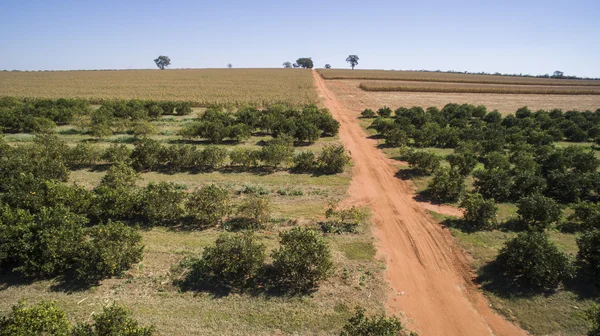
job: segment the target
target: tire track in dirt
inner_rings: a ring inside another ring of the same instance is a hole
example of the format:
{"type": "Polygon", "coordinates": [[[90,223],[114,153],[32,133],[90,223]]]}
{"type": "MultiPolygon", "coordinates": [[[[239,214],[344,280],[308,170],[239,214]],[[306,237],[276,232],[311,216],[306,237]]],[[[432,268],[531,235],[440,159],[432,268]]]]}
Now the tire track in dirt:
{"type": "Polygon", "coordinates": [[[371,206],[374,214],[375,232],[378,242],[379,255],[385,259],[387,264],[386,277],[393,291],[388,297],[387,308],[394,313],[404,312],[411,322],[410,327],[423,335],[466,336],[499,335],[527,335],[524,331],[505,320],[490,309],[487,301],[472,282],[472,271],[469,260],[460,248],[456,246],[450,232],[432,221],[413,197],[413,190],[407,183],[395,177],[396,169],[375,146],[375,141],[369,139],[354,117],[352,112],[347,110],[329,89],[320,75],[313,71],[317,91],[323,103],[340,123],[340,138],[350,152],[354,162],[353,178],[348,192],[350,197],[343,203],[371,206]]]}

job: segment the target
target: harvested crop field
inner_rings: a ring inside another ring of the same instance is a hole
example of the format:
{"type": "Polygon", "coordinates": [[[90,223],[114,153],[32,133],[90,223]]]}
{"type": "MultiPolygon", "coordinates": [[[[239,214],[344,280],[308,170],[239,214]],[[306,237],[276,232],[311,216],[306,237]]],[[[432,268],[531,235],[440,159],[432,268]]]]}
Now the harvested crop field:
{"type": "Polygon", "coordinates": [[[466,83],[479,84],[536,85],[563,86],[600,86],[600,80],[553,79],[551,78],[540,78],[509,76],[493,75],[485,75],[454,73],[415,71],[372,70],[360,70],[320,69],[318,71],[324,79],[329,80],[339,79],[376,80],[407,81],[436,82],[466,83]]]}
{"type": "Polygon", "coordinates": [[[395,108],[402,106],[420,106],[424,108],[431,106],[436,106],[440,108],[450,102],[462,104],[464,103],[487,106],[489,110],[495,109],[504,114],[513,113],[520,107],[527,106],[532,110],[544,109],[549,110],[556,108],[560,108],[564,110],[595,110],[600,107],[600,95],[549,95],[515,94],[473,93],[447,93],[425,92],[387,92],[365,91],[359,88],[361,80],[328,80],[328,85],[341,100],[347,109],[358,111],[368,108],[378,108],[385,105],[395,108]]]}
{"type": "Polygon", "coordinates": [[[535,94],[546,95],[550,94],[559,95],[600,95],[600,86],[563,86],[541,85],[521,85],[493,84],[489,83],[485,84],[463,83],[435,82],[408,82],[386,81],[366,81],[360,83],[359,87],[364,90],[369,91],[390,91],[413,92],[459,93],[481,93],[504,94],[535,94]]]}
{"type": "Polygon", "coordinates": [[[0,96],[36,97],[43,98],[84,98],[95,102],[107,99],[139,99],[192,101],[194,106],[199,107],[216,104],[239,106],[245,104],[264,106],[271,104],[284,102],[291,105],[302,105],[316,102],[316,97],[311,72],[307,70],[295,69],[176,69],[172,70],[127,70],[81,71],[29,72],[0,72],[0,96]]]}

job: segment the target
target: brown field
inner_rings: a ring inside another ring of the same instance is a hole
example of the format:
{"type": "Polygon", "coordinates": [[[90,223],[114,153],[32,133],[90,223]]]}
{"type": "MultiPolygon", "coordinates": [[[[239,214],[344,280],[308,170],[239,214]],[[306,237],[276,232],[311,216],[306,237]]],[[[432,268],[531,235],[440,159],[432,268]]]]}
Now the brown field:
{"type": "Polygon", "coordinates": [[[361,110],[366,108],[377,109],[385,105],[395,109],[402,106],[406,107],[419,106],[426,108],[432,106],[436,106],[440,108],[449,103],[467,103],[477,105],[486,105],[489,111],[496,109],[504,114],[514,113],[520,107],[527,106],[532,110],[560,108],[564,110],[595,110],[600,107],[600,95],[543,95],[519,94],[458,93],[412,92],[368,92],[359,88],[360,80],[336,80],[334,81],[327,81],[328,85],[341,100],[345,107],[354,111],[358,114],[361,110]]]}
{"type": "Polygon", "coordinates": [[[177,100],[191,101],[198,107],[214,104],[234,105],[251,104],[261,106],[283,102],[293,105],[303,105],[317,102],[311,72],[303,69],[205,69],[163,70],[152,70],[75,71],[37,72],[0,72],[0,96],[36,97],[47,98],[82,98],[98,101],[105,99],[132,99],[177,100]]]}
{"type": "Polygon", "coordinates": [[[360,83],[359,87],[364,90],[369,91],[389,91],[412,92],[460,93],[483,93],[506,94],[535,94],[546,95],[550,94],[559,95],[600,95],[600,86],[559,86],[537,85],[522,85],[488,84],[458,83],[440,82],[412,82],[382,81],[367,81],[360,83]]]}
{"type": "Polygon", "coordinates": [[[324,79],[328,80],[335,79],[348,79],[379,80],[412,81],[465,83],[482,84],[503,84],[526,85],[576,86],[600,86],[600,80],[586,80],[564,79],[518,77],[494,75],[485,75],[454,73],[411,71],[375,70],[361,70],[319,69],[318,71],[324,79]]]}

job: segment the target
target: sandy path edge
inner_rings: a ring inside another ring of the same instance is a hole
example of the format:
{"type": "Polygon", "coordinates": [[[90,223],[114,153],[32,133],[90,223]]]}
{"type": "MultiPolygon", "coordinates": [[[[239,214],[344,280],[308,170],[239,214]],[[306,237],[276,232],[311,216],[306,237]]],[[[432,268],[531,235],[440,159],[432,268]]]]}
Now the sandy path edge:
{"type": "Polygon", "coordinates": [[[480,336],[485,335],[528,335],[524,331],[507,321],[491,310],[485,298],[471,281],[473,275],[469,260],[464,253],[455,243],[449,231],[434,223],[413,198],[412,189],[408,184],[394,176],[396,170],[376,147],[376,143],[368,138],[360,126],[327,86],[321,76],[313,70],[316,88],[323,104],[340,123],[340,138],[354,160],[353,176],[345,204],[367,205],[373,210],[379,256],[385,259],[387,266],[386,277],[392,290],[387,301],[388,310],[394,313],[404,312],[411,322],[410,327],[425,336],[432,335],[480,336]]]}

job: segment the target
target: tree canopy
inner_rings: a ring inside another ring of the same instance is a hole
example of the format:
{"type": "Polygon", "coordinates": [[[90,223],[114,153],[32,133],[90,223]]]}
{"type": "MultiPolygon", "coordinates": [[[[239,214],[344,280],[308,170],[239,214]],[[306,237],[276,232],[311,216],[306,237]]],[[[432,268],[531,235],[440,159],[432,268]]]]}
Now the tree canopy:
{"type": "Polygon", "coordinates": [[[351,66],[352,69],[354,69],[357,64],[358,66],[359,57],[356,55],[350,55],[346,58],[346,62],[349,62],[351,66]]]}
{"type": "Polygon", "coordinates": [[[162,55],[155,59],[154,61],[158,67],[162,70],[163,70],[171,64],[171,61],[169,57],[167,56],[162,55]]]}
{"type": "Polygon", "coordinates": [[[300,58],[296,60],[296,63],[298,66],[299,67],[312,69],[314,65],[312,60],[309,56],[308,58],[300,58]]]}

